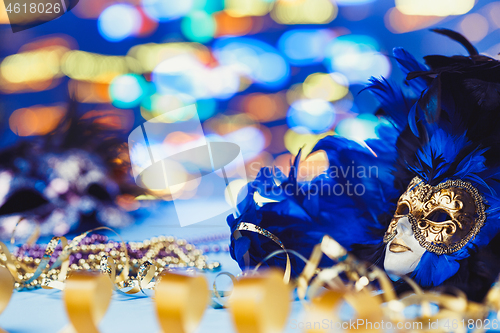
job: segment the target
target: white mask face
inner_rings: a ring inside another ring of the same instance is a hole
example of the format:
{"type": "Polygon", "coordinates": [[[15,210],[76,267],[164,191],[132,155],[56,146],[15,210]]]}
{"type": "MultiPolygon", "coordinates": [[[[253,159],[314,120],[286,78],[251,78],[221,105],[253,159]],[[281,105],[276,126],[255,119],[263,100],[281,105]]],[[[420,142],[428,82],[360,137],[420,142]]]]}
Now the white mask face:
{"type": "Polygon", "coordinates": [[[405,216],[398,221],[396,229],[397,234],[386,246],[386,250],[384,262],[384,268],[389,274],[404,275],[413,272],[419,263],[422,256],[426,250],[422,247],[414,236],[410,223],[407,217],[405,216]]]}

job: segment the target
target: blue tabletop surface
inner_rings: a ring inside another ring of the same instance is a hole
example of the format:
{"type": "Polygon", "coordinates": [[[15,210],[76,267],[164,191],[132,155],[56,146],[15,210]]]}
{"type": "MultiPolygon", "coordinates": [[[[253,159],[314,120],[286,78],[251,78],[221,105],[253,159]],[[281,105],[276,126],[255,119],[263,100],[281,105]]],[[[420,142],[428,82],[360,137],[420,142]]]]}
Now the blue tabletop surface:
{"type": "MultiPolygon", "coordinates": [[[[58,290],[38,289],[31,291],[14,292],[8,307],[0,316],[0,327],[11,333],[23,332],[52,333],[58,332],[69,324],[62,299],[63,292],[58,290]]],[[[205,236],[225,234],[229,236],[229,228],[226,223],[224,214],[200,223],[184,227],[179,224],[173,204],[169,203],[155,204],[138,214],[137,223],[118,232],[127,241],[139,241],[161,235],[171,235],[189,240],[205,236]]],[[[123,295],[115,292],[107,312],[100,325],[101,332],[105,333],[120,332],[159,332],[160,328],[157,323],[153,299],[149,297],[136,297],[123,295]]],[[[235,332],[231,320],[229,312],[224,309],[215,309],[208,307],[197,332],[202,333],[216,332],[221,333],[235,332]]],[[[222,270],[236,275],[241,272],[236,262],[232,260],[228,252],[209,253],[209,260],[218,261],[222,264],[222,270]]],[[[291,318],[297,318],[302,314],[300,302],[292,302],[293,314],[291,318]]],[[[229,286],[229,279],[220,278],[217,285],[222,290],[229,286]]],[[[218,272],[205,273],[210,286],[218,272]]],[[[288,325],[287,332],[299,332],[292,325],[288,325]]],[[[192,212],[202,214],[203,208],[198,206],[192,212]]],[[[228,238],[218,243],[230,242],[228,238]]],[[[110,238],[117,238],[110,233],[110,238]]]]}
{"type": "MultiPolygon", "coordinates": [[[[68,321],[62,299],[63,291],[39,289],[31,291],[15,292],[7,308],[0,316],[0,327],[11,333],[35,332],[40,333],[56,333],[67,327],[68,321]]],[[[184,227],[180,227],[174,207],[171,203],[154,204],[137,216],[137,223],[127,228],[120,230],[120,235],[127,241],[141,241],[158,235],[171,235],[189,240],[198,239],[203,236],[218,235],[224,234],[229,236],[229,229],[226,223],[224,214],[200,223],[184,227]]],[[[128,296],[114,292],[111,303],[105,316],[100,325],[100,329],[102,333],[145,332],[161,332],[155,314],[154,300],[150,297],[140,297],[128,296]]],[[[208,307],[196,333],[236,333],[228,310],[208,307]]],[[[303,332],[299,327],[300,323],[305,323],[305,312],[301,303],[293,300],[290,316],[283,332],[290,333],[303,332]]],[[[222,270],[236,275],[242,272],[227,252],[208,253],[209,260],[218,261],[222,264],[222,270]]],[[[221,278],[218,282],[218,288],[222,290],[230,288],[230,279],[221,278]]],[[[340,317],[348,318],[354,315],[347,305],[340,309],[340,317]]],[[[211,286],[218,272],[203,273],[211,286]]],[[[194,214],[202,214],[203,208],[198,206],[193,208],[194,214]]],[[[218,243],[222,244],[230,240],[226,239],[218,243]]],[[[331,332],[339,332],[333,326],[331,332]]],[[[496,315],[492,314],[490,319],[496,319],[496,315]]],[[[110,233],[110,238],[117,238],[110,233]]],[[[48,239],[42,239],[43,243],[48,239]]]]}

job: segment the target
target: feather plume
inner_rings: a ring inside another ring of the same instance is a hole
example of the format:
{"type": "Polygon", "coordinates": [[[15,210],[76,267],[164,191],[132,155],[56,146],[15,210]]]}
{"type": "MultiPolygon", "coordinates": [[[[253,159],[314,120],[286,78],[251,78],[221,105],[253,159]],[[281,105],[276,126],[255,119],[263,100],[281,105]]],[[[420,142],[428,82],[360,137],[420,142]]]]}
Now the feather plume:
{"type": "Polygon", "coordinates": [[[476,48],[462,35],[454,31],[448,29],[442,28],[435,28],[437,29],[432,29],[430,30],[434,32],[448,37],[460,43],[468,52],[470,56],[477,55],[478,55],[478,52],[476,48]]]}

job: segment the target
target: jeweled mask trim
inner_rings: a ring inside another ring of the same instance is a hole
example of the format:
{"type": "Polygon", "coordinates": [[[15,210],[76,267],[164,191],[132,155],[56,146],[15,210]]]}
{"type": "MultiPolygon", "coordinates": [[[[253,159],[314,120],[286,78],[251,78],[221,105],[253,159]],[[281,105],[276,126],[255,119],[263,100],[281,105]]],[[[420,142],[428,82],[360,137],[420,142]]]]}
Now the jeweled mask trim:
{"type": "MultiPolygon", "coordinates": [[[[462,180],[448,180],[439,184],[436,186],[432,186],[423,182],[422,178],[415,177],[410,183],[406,192],[400,198],[409,193],[415,191],[412,195],[412,199],[417,201],[423,206],[428,202],[434,194],[445,189],[456,188],[466,191],[471,197],[475,207],[475,217],[472,226],[465,236],[458,241],[451,244],[445,244],[445,242],[437,242],[429,241],[424,234],[423,234],[418,220],[411,211],[405,214],[401,214],[396,211],[395,216],[407,216],[411,224],[414,236],[422,247],[429,251],[440,255],[454,253],[462,248],[479,233],[486,220],[485,207],[482,197],[477,189],[471,184],[462,180]]],[[[384,237],[384,243],[390,242],[397,235],[396,226],[400,218],[392,220],[384,237]]],[[[453,228],[453,223],[443,223],[443,225],[451,225],[453,228]]],[[[419,220],[429,222],[424,217],[419,220]]],[[[444,232],[441,229],[440,233],[444,232]]],[[[438,237],[443,235],[438,234],[438,237]]]]}

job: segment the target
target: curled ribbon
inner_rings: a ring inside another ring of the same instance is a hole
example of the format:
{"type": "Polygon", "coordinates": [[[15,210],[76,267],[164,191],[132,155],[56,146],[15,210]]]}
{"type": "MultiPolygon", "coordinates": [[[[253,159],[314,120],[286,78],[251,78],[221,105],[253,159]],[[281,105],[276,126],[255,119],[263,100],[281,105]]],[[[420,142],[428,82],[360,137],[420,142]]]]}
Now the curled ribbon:
{"type": "MultiPolygon", "coordinates": [[[[0,314],[4,311],[8,304],[12,295],[14,286],[14,281],[8,269],[0,266],[0,314]]],[[[2,329],[0,328],[0,333],[7,333],[2,329]]]]}
{"type": "MultiPolygon", "coordinates": [[[[226,275],[233,279],[234,288],[228,303],[238,333],[272,333],[281,331],[285,325],[290,306],[289,298],[291,286],[296,284],[299,297],[304,303],[311,322],[322,322],[317,318],[334,319],[337,308],[342,301],[350,304],[357,314],[357,318],[367,322],[377,323],[386,318],[393,323],[407,321],[403,311],[410,307],[419,307],[421,313],[411,321],[419,321],[424,324],[431,320],[442,319],[485,319],[490,310],[500,311],[500,280],[495,283],[483,303],[469,302],[464,293],[457,290],[436,289],[426,293],[407,276],[401,276],[413,289],[413,293],[401,296],[396,295],[393,285],[383,270],[375,266],[358,260],[330,236],[326,236],[315,246],[309,260],[286,248],[279,238],[268,231],[250,223],[242,222],[237,228],[235,236],[244,231],[257,233],[268,238],[282,248],[270,254],[250,271],[245,272],[240,280],[228,273],[221,273],[217,276],[226,275]],[[279,254],[286,254],[286,272],[269,271],[258,275],[256,270],[267,260],[279,254]],[[297,280],[289,283],[291,270],[289,254],[293,254],[307,264],[297,280]],[[332,267],[324,268],[318,267],[324,255],[336,262],[332,267]],[[305,303],[307,297],[311,302],[305,303]]],[[[122,239],[122,248],[125,253],[125,262],[120,273],[113,258],[103,255],[100,264],[101,275],[78,273],[66,280],[70,254],[87,234],[98,229],[110,229],[102,227],[81,234],[68,243],[64,237],[54,237],[48,245],[38,267],[28,267],[21,261],[12,256],[5,245],[0,242],[0,258],[7,268],[0,267],[0,313],[8,303],[13,287],[12,276],[18,284],[35,282],[47,270],[61,266],[57,282],[44,278],[47,287],[65,288],[64,299],[72,326],[64,331],[92,333],[98,332],[97,325],[106,312],[111,296],[111,284],[117,291],[129,294],[140,292],[156,286],[155,304],[160,325],[164,333],[193,333],[201,320],[209,300],[206,278],[181,275],[166,271],[158,281],[155,264],[148,260],[143,261],[135,279],[129,276],[129,259],[126,246],[122,239]],[[49,265],[55,249],[60,242],[62,246],[61,254],[49,265]]],[[[214,281],[214,293],[219,307],[226,306],[222,298],[230,293],[218,291],[214,281]]],[[[190,260],[181,249],[173,247],[172,251],[178,255],[181,261],[190,260]]],[[[152,250],[151,257],[166,245],[159,244],[152,250]]],[[[319,328],[310,328],[307,333],[325,332],[319,328]]]]}
{"type": "Polygon", "coordinates": [[[99,331],[97,326],[104,316],[106,312],[110,302],[112,294],[112,286],[109,278],[102,274],[86,272],[77,272],[70,275],[66,281],[66,285],[64,291],[64,301],[66,310],[72,327],[66,328],[61,332],[98,333],[99,331]]]}
{"type": "Polygon", "coordinates": [[[213,307],[218,309],[223,308],[226,306],[226,302],[222,297],[226,296],[230,296],[232,292],[230,291],[222,291],[218,290],[217,285],[217,279],[222,276],[226,276],[230,278],[232,282],[233,286],[234,285],[236,281],[236,277],[232,274],[228,272],[221,272],[219,273],[218,273],[213,282],[213,289],[212,296],[213,294],[212,305],[213,307]]]}
{"type": "Polygon", "coordinates": [[[246,222],[241,222],[236,228],[234,235],[235,239],[241,237],[240,231],[247,231],[257,233],[264,236],[268,238],[281,247],[285,254],[286,258],[285,272],[283,278],[284,282],[287,283],[290,281],[291,271],[291,264],[289,255],[284,245],[279,238],[269,231],[254,224],[246,222]]]}
{"type": "MultiPolygon", "coordinates": [[[[156,268],[150,261],[146,261],[140,266],[138,274],[135,280],[130,279],[124,283],[119,282],[113,285],[115,290],[121,293],[132,295],[130,294],[135,294],[141,292],[147,296],[143,289],[149,289],[153,287],[155,282],[151,282],[155,276],[156,272],[156,268]],[[127,290],[125,289],[130,288],[127,290]]],[[[100,263],[100,270],[102,274],[108,275],[112,282],[118,281],[116,279],[116,266],[113,258],[107,256],[103,256],[100,263]]]]}
{"type": "Polygon", "coordinates": [[[243,277],[235,283],[233,291],[229,301],[229,309],[232,315],[235,326],[239,333],[277,333],[282,331],[286,323],[290,310],[290,287],[283,282],[283,273],[275,270],[271,270],[258,275],[243,277]]]}
{"type": "MultiPolygon", "coordinates": [[[[62,237],[54,237],[49,243],[45,251],[44,256],[35,273],[31,279],[25,282],[27,284],[42,274],[47,268],[47,265],[60,239],[61,240],[62,246],[62,251],[55,262],[48,268],[49,269],[60,267],[60,271],[57,282],[47,278],[42,281],[42,287],[50,289],[51,288],[64,289],[64,282],[68,273],[69,261],[69,257],[77,245],[90,233],[100,230],[107,230],[116,234],[121,239],[121,246],[127,259],[121,272],[117,277],[114,262],[112,262],[112,273],[107,269],[104,270],[110,273],[111,281],[118,286],[129,280],[129,273],[130,269],[128,264],[129,260],[127,248],[125,243],[121,236],[112,229],[107,227],[96,227],[77,236],[68,244],[66,238],[62,237]]],[[[103,263],[101,260],[101,271],[103,271],[103,263]]],[[[138,288],[133,290],[137,292],[141,289],[138,288]]]]}
{"type": "Polygon", "coordinates": [[[209,302],[208,284],[204,276],[188,276],[170,272],[166,272],[161,275],[155,289],[155,302],[159,323],[163,333],[193,333],[198,326],[209,302]]]}
{"type": "Polygon", "coordinates": [[[497,312],[497,316],[499,316],[500,318],[500,276],[499,276],[496,281],[491,288],[485,298],[485,302],[488,306],[488,307],[497,312]]]}
{"type": "MultiPolygon", "coordinates": [[[[400,276],[414,291],[409,295],[398,297],[395,292],[393,284],[384,271],[374,265],[360,261],[351,254],[330,236],[326,235],[314,248],[309,259],[297,256],[307,264],[296,281],[298,298],[303,302],[311,322],[322,322],[317,318],[328,319],[335,319],[335,313],[340,302],[347,302],[356,312],[356,320],[366,323],[380,323],[383,319],[388,320],[394,324],[400,323],[404,325],[419,322],[423,324],[428,324],[429,320],[446,319],[460,321],[464,319],[484,320],[491,309],[500,313],[500,278],[492,287],[484,302],[478,303],[469,301],[463,292],[456,290],[435,289],[431,291],[424,292],[415,282],[406,276],[400,276]],[[413,323],[409,323],[404,310],[412,306],[418,306],[420,313],[417,317],[411,319],[413,323]],[[331,267],[325,268],[318,267],[324,254],[336,263],[331,267]],[[437,310],[431,310],[431,304],[437,306],[437,310]],[[324,286],[330,289],[325,292],[324,286]],[[310,302],[306,302],[307,295],[310,302]]],[[[264,229],[255,227],[251,224],[241,223],[235,233],[244,230],[258,233],[272,240],[283,248],[271,253],[256,266],[253,273],[263,262],[280,253],[290,253],[296,255],[293,251],[286,249],[276,236],[264,229]]],[[[251,319],[245,318],[240,309],[246,305],[239,302],[233,309],[233,313],[240,313],[240,318],[247,325],[239,324],[244,330],[248,325],[255,325],[256,320],[251,324],[251,319]]],[[[306,332],[311,333],[326,332],[321,328],[311,328],[306,332]]],[[[380,330],[375,326],[367,326],[364,330],[368,332],[380,330]]],[[[286,271],[290,271],[290,261],[286,260],[286,271]]],[[[253,332],[254,328],[243,331],[238,327],[239,332],[253,332]]],[[[258,320],[265,320],[266,316],[261,313],[258,320]]],[[[268,311],[274,315],[277,313],[275,308],[268,311]]],[[[436,331],[445,332],[444,328],[440,327],[436,331]]],[[[231,305],[235,295],[229,301],[231,305]]],[[[287,277],[285,273],[285,282],[287,277]]]]}
{"type": "MultiPolygon", "coordinates": [[[[366,290],[360,292],[348,291],[328,290],[320,296],[311,300],[311,307],[308,308],[307,321],[311,323],[324,323],[328,321],[331,323],[335,322],[340,323],[335,315],[335,310],[337,310],[342,301],[346,301],[356,312],[356,323],[381,323],[383,315],[380,298],[374,297],[366,290]]],[[[328,332],[333,328],[323,325],[313,325],[305,331],[308,333],[319,333],[328,332]]],[[[365,332],[375,332],[380,330],[366,325],[362,331],[365,332]]],[[[339,326],[338,329],[343,328],[348,332],[355,332],[359,330],[351,329],[349,326],[345,327],[339,326]]]]}

